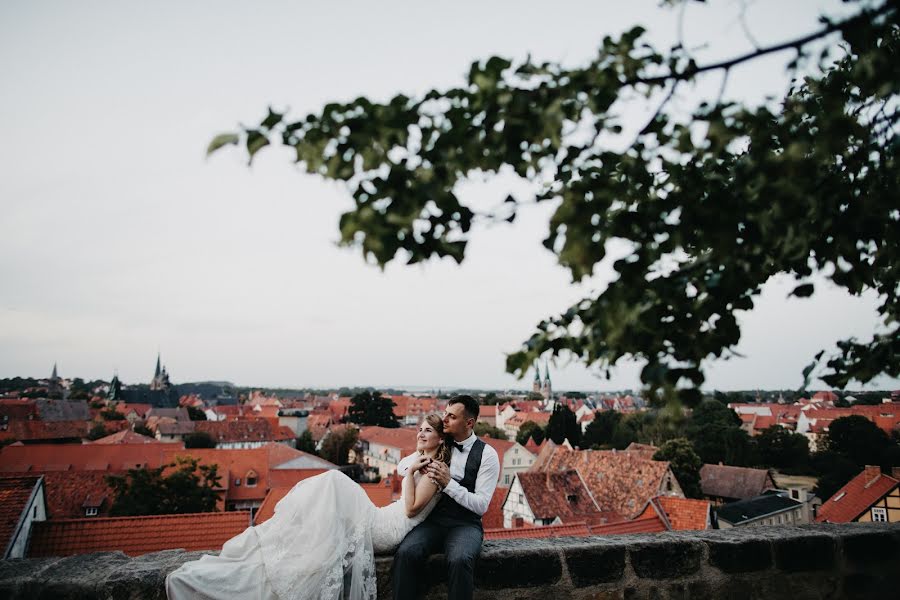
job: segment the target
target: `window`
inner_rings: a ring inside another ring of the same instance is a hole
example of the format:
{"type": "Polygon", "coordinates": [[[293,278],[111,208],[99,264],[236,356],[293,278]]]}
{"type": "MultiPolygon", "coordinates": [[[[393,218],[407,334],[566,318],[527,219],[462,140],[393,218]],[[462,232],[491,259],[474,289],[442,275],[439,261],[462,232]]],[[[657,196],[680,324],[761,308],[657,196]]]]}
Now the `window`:
{"type": "Polygon", "coordinates": [[[235,486],[240,486],[241,484],[241,479],[239,478],[235,478],[234,483],[235,486]]]}
{"type": "Polygon", "coordinates": [[[509,483],[509,474],[506,474],[504,477],[504,482],[507,486],[509,483]]]}
{"type": "Polygon", "coordinates": [[[887,522],[886,508],[880,507],[873,507],[871,510],[872,522],[887,522]]]}
{"type": "Polygon", "coordinates": [[[252,469],[247,472],[245,480],[245,485],[249,487],[253,487],[257,485],[258,475],[252,469]]]}
{"type": "Polygon", "coordinates": [[[790,495],[792,499],[799,499],[800,495],[799,490],[797,489],[791,489],[790,491],[790,495]]]}
{"type": "Polygon", "coordinates": [[[98,509],[95,507],[88,507],[87,509],[86,507],[85,515],[89,517],[92,516],[96,516],[98,513],[98,509]]]}

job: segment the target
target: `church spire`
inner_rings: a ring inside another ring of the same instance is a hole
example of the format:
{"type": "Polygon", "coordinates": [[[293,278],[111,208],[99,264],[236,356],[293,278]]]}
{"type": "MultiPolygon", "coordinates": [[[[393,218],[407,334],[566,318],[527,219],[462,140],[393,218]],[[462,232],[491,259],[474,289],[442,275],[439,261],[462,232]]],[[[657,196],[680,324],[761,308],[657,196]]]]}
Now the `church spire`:
{"type": "Polygon", "coordinates": [[[57,369],[57,363],[54,362],[51,377],[50,379],[55,381],[59,379],[57,369]]]}
{"type": "Polygon", "coordinates": [[[535,362],[535,374],[532,391],[535,393],[541,393],[541,382],[540,375],[539,366],[537,362],[535,362]]]}
{"type": "Polygon", "coordinates": [[[158,352],[157,360],[155,369],[154,378],[158,378],[161,374],[161,366],[160,353],[158,352]]]}

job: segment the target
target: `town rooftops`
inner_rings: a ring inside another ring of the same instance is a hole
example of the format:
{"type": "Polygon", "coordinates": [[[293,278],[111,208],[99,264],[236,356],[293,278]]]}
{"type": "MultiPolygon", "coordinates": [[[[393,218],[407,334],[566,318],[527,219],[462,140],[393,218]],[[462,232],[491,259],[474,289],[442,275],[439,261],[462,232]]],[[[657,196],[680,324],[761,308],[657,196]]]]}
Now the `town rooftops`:
{"type": "Polygon", "coordinates": [[[850,481],[819,507],[816,518],[817,522],[841,523],[852,522],[879,500],[898,486],[900,482],[897,478],[882,474],[878,466],[867,466],[864,470],[850,481]]]}
{"type": "Polygon", "coordinates": [[[194,421],[194,430],[208,433],[216,443],[229,443],[261,441],[272,441],[288,439],[293,439],[294,435],[289,428],[285,428],[289,434],[278,427],[273,427],[269,420],[262,418],[249,419],[218,421],[194,421]]]}
{"type": "Polygon", "coordinates": [[[40,476],[16,476],[12,477],[0,477],[0,549],[3,553],[0,558],[7,558],[11,545],[21,526],[25,511],[32,501],[32,496],[38,492],[40,481],[40,476]]]}
{"type": "Polygon", "coordinates": [[[778,494],[764,494],[756,497],[726,504],[718,508],[716,512],[718,520],[727,522],[733,525],[741,525],[745,523],[763,518],[801,506],[801,503],[786,496],[778,494]]]}
{"type": "Polygon", "coordinates": [[[700,471],[702,493],[707,496],[734,499],[743,499],[752,498],[761,494],[768,489],[773,489],[777,487],[769,470],[724,465],[704,464],[700,471]]]}
{"type": "Polygon", "coordinates": [[[415,429],[405,428],[386,428],[378,426],[369,426],[360,428],[359,439],[370,444],[376,444],[388,448],[397,448],[400,452],[401,456],[407,456],[413,453],[416,447],[416,439],[417,433],[415,429]]]}
{"type": "Polygon", "coordinates": [[[710,528],[711,524],[710,515],[710,502],[705,500],[692,499],[667,496],[658,496],[649,500],[647,505],[639,519],[650,516],[652,510],[667,524],[667,529],[675,531],[688,530],[704,530],[710,528]]]}
{"type": "Polygon", "coordinates": [[[250,525],[250,513],[242,511],[131,517],[70,519],[39,522],[34,523],[28,557],[67,556],[97,552],[122,551],[131,557],[163,550],[180,548],[190,551],[219,550],[226,541],[240,533],[250,525]]]}
{"type": "Polygon", "coordinates": [[[535,519],[551,519],[558,518],[564,523],[583,521],[600,521],[601,511],[578,472],[573,469],[563,471],[529,472],[518,473],[516,476],[535,519]]]}
{"type": "Polygon", "coordinates": [[[123,430],[98,439],[92,442],[94,444],[157,444],[161,443],[159,440],[143,435],[137,433],[129,429],[123,429],[123,430]]]}

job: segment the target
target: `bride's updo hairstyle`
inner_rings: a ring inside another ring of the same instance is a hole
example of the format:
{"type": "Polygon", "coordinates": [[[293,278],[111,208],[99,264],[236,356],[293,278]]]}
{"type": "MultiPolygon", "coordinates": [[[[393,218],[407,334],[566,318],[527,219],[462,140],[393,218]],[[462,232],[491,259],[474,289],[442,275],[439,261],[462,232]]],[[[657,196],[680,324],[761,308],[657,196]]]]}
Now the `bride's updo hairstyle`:
{"type": "Polygon", "coordinates": [[[440,445],[437,450],[435,458],[441,462],[443,462],[449,466],[451,455],[450,449],[444,432],[444,428],[442,416],[437,413],[430,413],[422,420],[426,422],[432,427],[442,440],[440,445]]]}

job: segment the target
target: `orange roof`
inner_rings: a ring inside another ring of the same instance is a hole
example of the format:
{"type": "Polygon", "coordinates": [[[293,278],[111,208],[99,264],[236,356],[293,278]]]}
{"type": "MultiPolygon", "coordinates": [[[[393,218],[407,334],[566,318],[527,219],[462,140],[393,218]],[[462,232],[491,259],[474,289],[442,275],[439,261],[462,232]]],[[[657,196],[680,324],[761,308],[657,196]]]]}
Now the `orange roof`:
{"type": "Polygon", "coordinates": [[[655,461],[642,458],[638,452],[625,452],[590,450],[572,450],[547,442],[532,470],[551,471],[577,470],[597,504],[601,512],[617,514],[627,518],[640,514],[649,499],[660,494],[664,478],[669,471],[669,463],[665,461],[655,461]]]}
{"type": "MultiPolygon", "coordinates": [[[[263,502],[260,506],[256,514],[254,524],[258,525],[264,522],[273,516],[277,503],[293,489],[293,485],[273,487],[266,496],[263,502]]],[[[393,503],[391,486],[386,486],[382,483],[377,484],[362,484],[361,486],[376,507],[383,507],[393,503]]]]}
{"type": "Polygon", "coordinates": [[[533,454],[537,455],[540,451],[543,446],[543,441],[541,445],[536,444],[533,438],[529,437],[528,441],[524,447],[527,450],[533,454]]]}
{"type": "Polygon", "coordinates": [[[496,487],[487,510],[482,517],[482,524],[485,529],[496,528],[502,528],[504,520],[502,508],[510,488],[506,488],[496,487]]]}
{"type": "Polygon", "coordinates": [[[553,519],[558,518],[565,523],[599,520],[601,512],[577,470],[570,469],[565,471],[523,472],[516,476],[535,519],[553,519]]]}
{"type": "Polygon", "coordinates": [[[516,426],[520,426],[526,422],[531,421],[541,425],[545,425],[549,423],[551,413],[543,412],[518,412],[505,421],[507,422],[505,423],[516,426]]]}
{"type": "Polygon", "coordinates": [[[504,528],[484,529],[484,539],[506,539],[529,538],[545,538],[562,537],[585,536],[591,535],[591,531],[585,522],[581,522],[569,524],[515,528],[504,528]]]}
{"type": "Polygon", "coordinates": [[[393,501],[393,491],[390,485],[389,481],[387,486],[385,483],[371,483],[359,484],[376,507],[384,507],[390,505],[393,501]]]}
{"type": "Polygon", "coordinates": [[[19,477],[0,477],[0,548],[3,552],[0,558],[4,557],[7,551],[25,510],[40,479],[38,476],[23,476],[19,477]]]}
{"type": "Polygon", "coordinates": [[[386,428],[378,426],[367,426],[360,429],[359,439],[370,444],[377,444],[386,447],[395,448],[399,449],[402,456],[406,456],[411,454],[415,451],[417,433],[415,429],[405,428],[386,428]]]}
{"type": "Polygon", "coordinates": [[[290,488],[300,481],[325,472],[329,469],[271,469],[269,472],[269,484],[271,488],[290,488]]]}
{"type": "Polygon", "coordinates": [[[250,513],[242,511],[153,516],[105,518],[91,518],[34,522],[28,557],[65,556],[119,550],[130,556],[135,556],[163,550],[181,548],[189,551],[210,550],[219,550],[226,541],[246,529],[250,523],[250,513]]]}
{"type": "Polygon", "coordinates": [[[93,444],[156,444],[163,443],[155,439],[135,432],[129,429],[123,429],[123,430],[109,435],[94,441],[93,444]]]}
{"type": "Polygon", "coordinates": [[[121,414],[126,415],[133,411],[140,417],[143,418],[149,410],[153,407],[151,404],[143,403],[130,403],[120,402],[115,405],[114,410],[121,414]]]}
{"type": "Polygon", "coordinates": [[[641,444],[633,441],[625,450],[627,452],[634,453],[642,458],[649,460],[652,460],[653,456],[658,452],[659,448],[656,446],[648,444],[641,444]]]}
{"type": "Polygon", "coordinates": [[[704,530],[709,528],[710,522],[710,502],[705,500],[690,499],[667,496],[657,496],[649,501],[638,519],[650,517],[655,514],[668,523],[668,530],[704,530]]]}
{"type": "Polygon", "coordinates": [[[49,471],[43,473],[47,516],[52,519],[63,518],[76,518],[85,516],[85,502],[91,499],[91,505],[98,508],[100,515],[107,514],[112,502],[112,493],[105,479],[107,475],[120,474],[124,472],[113,472],[105,471],[49,471]]]}
{"type": "Polygon", "coordinates": [[[873,504],[897,487],[900,482],[893,477],[881,473],[879,467],[867,466],[862,472],[852,479],[819,508],[816,517],[816,522],[843,523],[854,521],[873,504]]]}
{"type": "MultiPolygon", "coordinates": [[[[279,429],[273,428],[271,422],[263,418],[219,421],[194,421],[194,430],[206,432],[218,443],[229,443],[251,441],[273,441],[285,439],[285,433],[279,429]]],[[[288,428],[284,428],[289,432],[286,439],[294,439],[293,432],[288,428]]]]}
{"type": "Polygon", "coordinates": [[[590,526],[590,531],[592,535],[613,535],[643,533],[652,533],[663,532],[667,530],[665,525],[657,514],[651,517],[590,526]]]}
{"type": "Polygon", "coordinates": [[[431,413],[436,413],[440,411],[441,402],[439,399],[431,397],[422,397],[399,395],[394,396],[386,396],[394,402],[395,406],[393,410],[394,415],[399,418],[414,417],[421,417],[431,413]]]}
{"type": "Polygon", "coordinates": [[[333,420],[330,413],[310,413],[307,419],[307,428],[311,435],[314,441],[318,441],[322,439],[332,424],[333,420]]]}
{"type": "Polygon", "coordinates": [[[263,500],[269,485],[269,474],[268,453],[267,449],[263,447],[251,449],[178,449],[166,450],[164,454],[166,463],[175,462],[177,457],[192,457],[197,459],[200,463],[209,465],[214,464],[218,465],[218,474],[222,476],[220,486],[226,490],[224,499],[228,501],[243,500],[263,500]],[[245,482],[247,475],[251,471],[256,474],[257,482],[255,486],[247,486],[245,482]],[[241,480],[241,485],[235,485],[237,479],[241,480]]]}
{"type": "Polygon", "coordinates": [[[137,467],[155,468],[167,462],[164,453],[166,449],[181,448],[180,444],[125,444],[112,445],[106,444],[73,444],[62,446],[55,444],[40,444],[17,446],[13,445],[0,449],[0,471],[31,472],[44,472],[50,470],[100,470],[121,471],[137,467]]]}
{"type": "Polygon", "coordinates": [[[19,441],[78,439],[86,437],[88,433],[90,424],[88,421],[52,421],[30,420],[9,420],[7,429],[0,432],[0,440],[21,440],[19,441]]]}
{"type": "Polygon", "coordinates": [[[498,410],[498,405],[482,405],[479,409],[479,417],[496,417],[498,410]]]}

